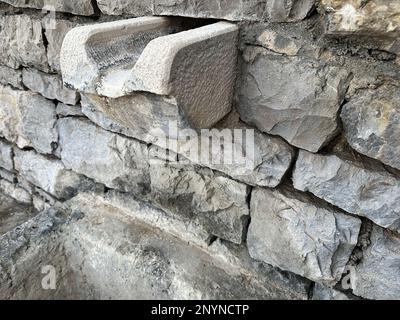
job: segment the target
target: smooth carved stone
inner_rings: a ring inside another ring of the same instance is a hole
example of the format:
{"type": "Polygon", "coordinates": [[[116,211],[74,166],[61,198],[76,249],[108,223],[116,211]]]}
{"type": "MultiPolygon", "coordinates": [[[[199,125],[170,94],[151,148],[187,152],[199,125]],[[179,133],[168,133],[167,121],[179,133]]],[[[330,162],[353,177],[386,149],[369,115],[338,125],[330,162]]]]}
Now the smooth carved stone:
{"type": "Polygon", "coordinates": [[[1,167],[7,170],[11,171],[14,169],[13,158],[13,154],[12,145],[9,144],[4,141],[0,140],[0,167],[1,167]]]}
{"type": "Polygon", "coordinates": [[[336,206],[350,213],[366,217],[380,226],[394,230],[400,231],[400,211],[399,207],[400,195],[400,180],[384,170],[372,170],[364,168],[363,163],[357,163],[344,160],[334,155],[328,156],[318,155],[301,151],[297,160],[293,178],[295,188],[302,191],[308,191],[336,206]]]}
{"type": "Polygon", "coordinates": [[[4,87],[0,86],[0,135],[21,148],[32,147],[41,153],[51,154],[57,142],[57,132],[55,128],[56,120],[56,106],[50,101],[37,94],[26,91],[22,91],[14,90],[8,87],[4,87]]]}
{"type": "Polygon", "coordinates": [[[2,27],[0,30],[0,63],[9,67],[16,69],[22,66],[30,66],[44,71],[48,70],[47,56],[42,31],[41,21],[37,18],[33,18],[27,15],[13,15],[9,16],[0,16],[0,24],[2,27]]]}
{"type": "Polygon", "coordinates": [[[361,223],[359,219],[348,216],[329,208],[313,204],[307,196],[289,191],[283,191],[263,189],[257,189],[252,192],[251,208],[251,223],[249,228],[247,242],[250,254],[255,259],[263,261],[284,270],[290,271],[315,281],[321,282],[331,285],[339,281],[357,241],[361,223]]]}
{"type": "Polygon", "coordinates": [[[134,140],[123,137],[103,130],[92,124],[88,121],[80,119],[65,118],[58,120],[58,125],[60,138],[61,156],[62,161],[67,168],[91,178],[100,183],[102,183],[108,187],[118,189],[122,191],[140,194],[146,193],[150,183],[149,176],[148,151],[146,145],[134,140]]]}
{"type": "Polygon", "coordinates": [[[60,76],[56,75],[52,75],[41,72],[34,69],[24,69],[22,73],[23,77],[23,82],[26,87],[35,92],[39,93],[45,97],[52,100],[56,99],[57,100],[67,104],[74,105],[78,102],[79,96],[77,92],[73,90],[65,88],[63,85],[63,82],[60,76]]]}
{"type": "Polygon", "coordinates": [[[59,19],[53,20],[47,16],[42,21],[42,25],[45,30],[45,35],[48,43],[47,46],[47,53],[48,63],[51,68],[59,73],[61,71],[60,60],[60,55],[62,44],[67,33],[79,24],[71,21],[59,19]]]}
{"type": "Polygon", "coordinates": [[[241,88],[239,95],[239,110],[242,120],[256,126],[261,131],[280,136],[295,146],[313,152],[317,152],[335,136],[338,130],[338,124],[337,120],[338,112],[350,80],[349,72],[338,67],[324,66],[317,62],[296,57],[288,57],[269,53],[265,50],[258,48],[249,48],[250,51],[258,50],[253,60],[245,64],[241,88]]]}
{"type": "Polygon", "coordinates": [[[88,183],[87,179],[71,171],[66,169],[62,162],[58,160],[49,159],[32,151],[23,151],[19,150],[16,150],[14,159],[15,163],[15,169],[29,182],[59,199],[68,199],[74,196],[81,188],[83,189],[88,183]]]}
{"type": "Polygon", "coordinates": [[[377,226],[374,226],[370,237],[371,244],[367,249],[363,251],[363,258],[360,264],[355,267],[355,273],[351,278],[351,283],[354,294],[360,296],[370,299],[385,300],[398,300],[400,296],[400,273],[398,272],[400,263],[400,238],[398,234],[392,233],[377,226]]]}
{"type": "Polygon", "coordinates": [[[357,151],[372,158],[379,160],[384,163],[395,168],[400,169],[400,147],[398,140],[400,133],[400,97],[399,88],[395,87],[383,86],[375,90],[360,91],[360,93],[352,98],[350,102],[343,107],[341,115],[346,137],[350,145],[357,151]]]}
{"type": "Polygon", "coordinates": [[[53,0],[49,1],[45,0],[4,0],[2,1],[16,7],[43,9],[45,13],[50,10],[71,13],[76,15],[80,15],[89,16],[94,14],[94,9],[91,0],[53,0]]]}
{"type": "Polygon", "coordinates": [[[131,94],[136,91],[142,91],[174,97],[190,123],[197,128],[208,128],[223,118],[231,109],[236,71],[238,27],[225,21],[185,31],[172,19],[157,17],[145,17],[75,28],[66,35],[62,48],[61,55],[61,69],[65,84],[83,92],[116,98],[131,94]]]}
{"type": "MultiPolygon", "coordinates": [[[[221,146],[214,148],[209,148],[204,143],[200,149],[198,143],[202,136],[195,136],[187,121],[179,112],[178,106],[170,99],[149,94],[140,93],[116,99],[105,98],[88,95],[82,96],[82,111],[89,119],[105,129],[123,134],[160,147],[171,150],[185,157],[193,163],[208,167],[222,172],[238,180],[251,185],[274,187],[280,183],[291,165],[294,155],[294,150],[286,143],[282,139],[265,135],[255,129],[254,136],[249,136],[254,142],[253,154],[248,154],[248,163],[240,163],[233,161],[226,163],[221,158],[223,151],[221,146]],[[206,155],[203,159],[200,154],[203,150],[206,155]],[[187,133],[192,138],[188,142],[187,133]]],[[[234,129],[250,129],[241,124],[234,123],[207,133],[207,142],[209,136],[214,137],[213,141],[219,143],[222,137],[227,136],[232,139],[232,150],[235,150],[234,154],[243,154],[245,139],[243,134],[243,141],[237,142],[231,136],[234,129]],[[223,130],[229,128],[226,135],[223,130]]],[[[229,147],[227,139],[226,141],[225,150],[229,147]]]]}
{"type": "Polygon", "coordinates": [[[211,18],[235,21],[243,21],[247,20],[251,21],[270,20],[276,22],[284,22],[301,20],[306,17],[313,7],[315,0],[288,0],[284,1],[278,0],[236,0],[232,1],[218,0],[203,0],[199,1],[179,0],[112,0],[96,0],[101,11],[106,14],[113,15],[131,14],[136,16],[149,15],[161,15],[184,16],[196,18],[211,18]]]}
{"type": "Polygon", "coordinates": [[[351,34],[373,36],[387,36],[395,38],[400,34],[400,3],[396,0],[373,0],[369,1],[351,0],[321,0],[322,9],[326,11],[326,33],[336,35],[346,35],[351,34]]]}
{"type": "Polygon", "coordinates": [[[249,212],[247,200],[249,188],[245,185],[224,177],[216,175],[209,169],[194,170],[192,167],[170,166],[164,166],[155,164],[150,166],[151,188],[151,198],[161,205],[161,208],[168,211],[172,215],[181,215],[202,225],[208,233],[223,239],[239,244],[243,241],[244,236],[247,225],[249,212]]]}
{"type": "Polygon", "coordinates": [[[7,85],[9,85],[15,88],[19,89],[23,89],[22,78],[22,72],[21,70],[17,70],[6,66],[1,66],[0,64],[0,84],[7,85]]]}

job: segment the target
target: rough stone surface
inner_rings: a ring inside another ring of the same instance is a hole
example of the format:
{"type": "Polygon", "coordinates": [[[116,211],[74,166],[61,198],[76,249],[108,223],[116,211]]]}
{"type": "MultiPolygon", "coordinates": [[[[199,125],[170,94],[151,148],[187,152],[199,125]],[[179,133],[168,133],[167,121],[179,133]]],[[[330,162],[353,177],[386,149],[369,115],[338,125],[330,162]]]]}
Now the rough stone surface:
{"type": "Polygon", "coordinates": [[[10,85],[15,88],[19,89],[23,89],[22,78],[22,72],[21,70],[17,70],[6,66],[1,66],[0,64],[0,84],[6,85],[10,85]]]}
{"type": "Polygon", "coordinates": [[[354,294],[370,299],[385,300],[398,300],[400,296],[400,275],[398,271],[400,263],[400,240],[399,235],[383,229],[375,225],[372,231],[370,240],[371,244],[367,249],[363,251],[363,257],[362,261],[355,269],[355,274],[352,280],[353,290],[354,294]]]}
{"type": "Polygon", "coordinates": [[[400,194],[400,180],[384,170],[364,168],[363,163],[357,163],[341,159],[337,155],[323,156],[301,151],[297,160],[293,178],[295,188],[302,191],[308,191],[342,209],[350,213],[366,217],[381,226],[395,230],[400,230],[400,210],[398,205],[400,194]]]}
{"type": "Polygon", "coordinates": [[[373,0],[369,1],[351,0],[322,0],[321,5],[326,14],[326,33],[336,35],[356,35],[379,36],[386,36],[395,37],[400,34],[400,3],[396,0],[373,0]]]}
{"type": "Polygon", "coordinates": [[[30,66],[44,71],[48,71],[48,66],[45,46],[42,31],[41,21],[37,19],[24,14],[22,15],[0,16],[0,24],[2,27],[0,31],[0,60],[1,64],[17,69],[21,66],[30,66]]]}
{"type": "Polygon", "coordinates": [[[362,91],[356,96],[352,97],[351,101],[344,106],[341,114],[346,138],[351,146],[357,151],[372,158],[377,159],[386,164],[395,168],[400,169],[400,146],[398,142],[398,138],[400,134],[400,95],[398,87],[383,86],[375,90],[362,91]]]}
{"type": "Polygon", "coordinates": [[[191,168],[182,168],[171,166],[163,166],[155,164],[151,166],[150,174],[151,180],[151,198],[159,204],[172,215],[182,215],[189,219],[201,224],[210,234],[229,241],[240,244],[243,240],[248,219],[249,211],[247,203],[248,191],[248,187],[245,185],[221,176],[214,175],[212,171],[208,169],[204,169],[196,171],[191,168]]]}
{"type": "Polygon", "coordinates": [[[312,280],[329,284],[334,284],[339,281],[352,252],[356,245],[361,224],[360,220],[343,214],[337,211],[314,204],[305,196],[291,192],[263,189],[257,189],[252,192],[251,205],[251,223],[249,227],[247,242],[250,254],[255,259],[260,260],[282,269],[296,273],[312,280]]]}
{"type": "Polygon", "coordinates": [[[30,92],[14,90],[8,87],[4,87],[0,86],[0,136],[2,136],[11,142],[17,144],[19,148],[32,147],[42,153],[51,154],[57,142],[57,132],[55,128],[56,120],[56,107],[51,101],[47,100],[39,95],[30,92]]]}
{"type": "Polygon", "coordinates": [[[349,73],[341,68],[322,65],[318,62],[295,57],[288,57],[269,53],[265,50],[250,48],[259,52],[253,60],[246,63],[243,71],[242,82],[239,95],[239,110],[242,120],[256,126],[261,131],[281,136],[291,144],[298,147],[312,152],[316,152],[336,135],[338,129],[337,116],[347,88],[349,79],[349,73]]]}
{"type": "Polygon", "coordinates": [[[30,192],[16,184],[3,179],[0,179],[0,191],[4,194],[14,199],[18,202],[22,204],[25,204],[30,205],[32,202],[32,196],[30,192]]]}
{"type": "Polygon", "coordinates": [[[313,294],[312,299],[315,300],[350,300],[348,296],[342,292],[339,291],[332,288],[327,287],[318,283],[316,283],[313,290],[313,294]]]}
{"type": "MultiPolygon", "coordinates": [[[[206,145],[198,146],[198,139],[213,137],[218,143],[225,135],[223,130],[228,128],[235,129],[251,129],[234,119],[228,119],[215,130],[203,135],[192,136],[193,132],[184,117],[180,115],[177,105],[168,99],[149,94],[134,94],[133,96],[116,99],[111,99],[85,95],[82,100],[82,111],[89,119],[105,129],[123,134],[173,151],[184,156],[193,163],[205,166],[222,172],[240,181],[253,185],[276,187],[282,180],[291,165],[294,155],[293,149],[281,139],[263,134],[256,130],[254,132],[254,151],[252,155],[245,155],[249,158],[245,166],[241,163],[237,163],[223,164],[221,157],[223,151],[220,146],[209,149],[206,145]],[[201,154],[203,150],[206,155],[203,160],[201,154]],[[187,141],[187,134],[194,139],[187,141]]],[[[243,156],[244,142],[236,142],[231,136],[234,154],[243,156]]]]}
{"type": "Polygon", "coordinates": [[[132,0],[134,1],[120,0],[115,1],[107,0],[97,0],[100,9],[103,13],[112,15],[131,14],[140,16],[143,15],[163,15],[184,16],[196,18],[211,18],[235,21],[248,20],[252,21],[263,20],[269,20],[277,22],[292,21],[300,20],[304,19],[311,10],[314,4],[315,0],[291,0],[287,1],[265,0],[260,1],[256,0],[243,0],[227,1],[219,0],[215,1],[211,0],[194,1],[186,0],[132,0]]]}
{"type": "Polygon", "coordinates": [[[63,118],[58,121],[60,139],[61,155],[61,159],[67,168],[91,178],[100,183],[102,183],[108,187],[138,194],[144,194],[148,192],[149,178],[148,149],[146,145],[134,140],[110,133],[96,126],[85,120],[67,118],[63,118]]]}
{"type": "Polygon", "coordinates": [[[28,88],[34,92],[40,93],[43,96],[49,99],[53,100],[55,99],[66,104],[75,105],[80,97],[77,92],[73,90],[64,87],[63,82],[60,76],[56,75],[51,75],[38,71],[34,69],[24,69],[22,73],[23,77],[23,84],[28,88]]]}
{"type": "Polygon", "coordinates": [[[60,160],[49,159],[32,151],[25,151],[15,150],[15,155],[14,159],[15,165],[15,169],[31,183],[49,193],[60,199],[67,199],[73,197],[81,188],[82,190],[89,184],[86,178],[66,169],[60,160]]]}
{"type": "Polygon", "coordinates": [[[53,0],[49,1],[45,0],[28,0],[30,1],[22,0],[4,0],[2,1],[16,7],[42,9],[44,9],[44,12],[51,11],[49,10],[64,12],[80,15],[88,16],[94,14],[94,9],[91,0],[53,0]]]}
{"type": "Polygon", "coordinates": [[[63,41],[67,33],[72,29],[78,25],[78,23],[58,18],[54,22],[49,18],[44,18],[42,21],[42,25],[45,30],[45,35],[48,43],[47,46],[47,53],[48,63],[51,68],[59,73],[61,71],[60,62],[60,54],[63,41]]]}
{"type": "MultiPolygon", "coordinates": [[[[73,200],[69,205],[71,211],[78,209],[83,213],[83,217],[69,227],[65,235],[67,255],[71,257],[70,264],[85,275],[87,280],[95,288],[94,292],[98,294],[98,298],[109,299],[251,299],[307,299],[308,282],[296,276],[281,273],[266,265],[251,261],[243,248],[218,242],[208,249],[200,249],[147,224],[133,218],[143,205],[132,206],[130,215],[112,206],[107,206],[95,198],[89,196],[86,200],[82,197],[77,201],[73,200]],[[117,273],[113,270],[117,267],[121,272],[117,273]]],[[[151,215],[150,207],[147,213],[151,215]]]]}
{"type": "Polygon", "coordinates": [[[76,116],[84,116],[83,114],[80,106],[74,105],[75,106],[67,105],[62,103],[58,103],[56,110],[56,112],[59,117],[76,116]]]}
{"type": "Polygon", "coordinates": [[[4,141],[0,140],[0,167],[1,167],[7,170],[11,171],[14,169],[13,158],[13,151],[12,146],[4,141]]]}

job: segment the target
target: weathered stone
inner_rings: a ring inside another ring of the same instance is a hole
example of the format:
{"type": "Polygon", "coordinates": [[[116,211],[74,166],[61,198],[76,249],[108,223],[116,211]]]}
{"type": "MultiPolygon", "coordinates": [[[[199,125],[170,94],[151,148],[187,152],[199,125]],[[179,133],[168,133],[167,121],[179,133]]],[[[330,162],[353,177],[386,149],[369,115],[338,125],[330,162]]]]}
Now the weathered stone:
{"type": "Polygon", "coordinates": [[[258,54],[252,60],[245,64],[241,88],[239,95],[239,104],[238,109],[243,120],[256,126],[262,131],[283,137],[291,144],[315,153],[333,138],[338,130],[337,115],[348,85],[349,77],[349,72],[338,67],[326,66],[316,61],[273,54],[259,48],[251,48],[247,50],[257,50],[258,54]]]}
{"type": "Polygon", "coordinates": [[[0,135],[19,146],[20,148],[31,147],[42,153],[51,154],[57,142],[57,132],[55,128],[56,120],[56,106],[50,101],[37,94],[25,91],[14,90],[8,87],[4,87],[0,86],[0,135]]]}
{"type": "Polygon", "coordinates": [[[221,22],[181,32],[182,27],[173,19],[157,17],[140,18],[110,22],[74,28],[66,35],[61,52],[61,66],[63,78],[66,85],[83,92],[116,98],[128,95],[133,92],[142,91],[174,97],[188,121],[196,128],[208,128],[218,122],[231,110],[236,72],[238,27],[234,24],[221,22]]]}
{"type": "Polygon", "coordinates": [[[1,167],[9,171],[11,171],[14,169],[13,158],[13,150],[11,145],[1,140],[0,141],[0,167],[1,167]]]}
{"type": "Polygon", "coordinates": [[[23,77],[23,82],[26,87],[35,92],[39,93],[43,96],[49,99],[53,100],[55,99],[62,102],[66,104],[75,105],[79,99],[79,95],[76,91],[63,87],[63,82],[60,76],[56,75],[52,75],[41,72],[34,69],[24,69],[22,73],[23,77]]]}
{"type": "Polygon", "coordinates": [[[400,239],[399,235],[383,229],[374,225],[371,236],[371,244],[367,249],[363,251],[363,257],[361,263],[355,267],[355,273],[352,278],[352,286],[354,294],[370,299],[387,300],[398,300],[400,296],[400,275],[399,271],[400,261],[400,239]]]}
{"type": "Polygon", "coordinates": [[[39,19],[31,17],[27,15],[12,15],[8,16],[0,16],[0,24],[2,27],[0,30],[0,60],[1,64],[17,69],[21,66],[25,66],[34,67],[41,70],[46,71],[48,70],[47,56],[43,38],[41,22],[39,19]]]}
{"type": "Polygon", "coordinates": [[[0,84],[6,85],[10,85],[15,88],[19,89],[23,89],[22,78],[22,71],[7,67],[8,66],[1,66],[0,64],[0,84]]]}
{"type": "Polygon", "coordinates": [[[300,151],[293,176],[294,187],[299,190],[308,191],[336,206],[350,213],[366,217],[381,226],[395,230],[400,230],[400,209],[398,205],[400,200],[400,180],[384,170],[365,168],[363,163],[358,163],[342,159],[335,155],[327,156],[313,154],[304,151],[300,151]]]}
{"type": "Polygon", "coordinates": [[[130,0],[132,1],[122,0],[113,1],[109,0],[97,0],[100,9],[103,13],[113,15],[130,14],[138,16],[145,15],[162,15],[183,16],[197,18],[211,18],[235,21],[242,21],[247,20],[252,21],[269,20],[277,22],[283,22],[301,20],[305,18],[311,10],[315,1],[313,0],[288,0],[284,1],[270,0],[264,0],[260,1],[256,0],[241,0],[229,1],[219,0],[215,1],[209,0],[196,1],[182,0],[130,0]]]}
{"type": "Polygon", "coordinates": [[[28,0],[30,1],[22,0],[3,0],[3,2],[7,3],[15,7],[32,8],[39,9],[43,9],[43,12],[52,11],[57,11],[70,13],[78,15],[82,15],[87,16],[95,14],[91,0],[53,0],[49,1],[45,0],[28,0]]]}
{"type": "Polygon", "coordinates": [[[250,254],[253,258],[268,263],[281,269],[290,271],[315,281],[321,282],[332,285],[339,281],[351,254],[356,245],[361,224],[360,220],[343,214],[335,210],[312,203],[307,196],[285,190],[256,189],[252,193],[250,209],[251,213],[251,221],[248,233],[247,242],[250,254]]]}
{"type": "Polygon", "coordinates": [[[154,0],[97,0],[98,6],[102,13],[109,15],[124,15],[145,16],[154,15],[153,8],[153,4],[154,0]]]}
{"type": "Polygon", "coordinates": [[[400,34],[400,3],[396,0],[373,0],[369,1],[353,0],[321,0],[322,9],[326,12],[326,33],[336,35],[345,35],[352,34],[370,36],[389,36],[394,38],[400,34]]]}
{"type": "Polygon", "coordinates": [[[350,102],[343,107],[341,115],[346,137],[350,145],[357,151],[372,158],[378,159],[384,163],[395,168],[400,169],[400,146],[397,139],[400,135],[400,97],[399,88],[395,87],[383,86],[375,90],[364,90],[359,92],[356,96],[352,97],[350,102]]]}
{"type": "Polygon", "coordinates": [[[67,168],[91,178],[100,183],[102,183],[108,187],[138,194],[144,194],[148,192],[148,187],[150,182],[149,177],[148,151],[146,144],[108,132],[92,124],[88,121],[80,119],[64,118],[58,121],[60,139],[61,155],[61,159],[67,168]]]}
{"type": "Polygon", "coordinates": [[[161,231],[142,221],[137,216],[145,217],[154,215],[151,207],[144,208],[145,204],[131,200],[130,212],[105,204],[102,197],[82,194],[67,204],[70,212],[82,212],[80,219],[68,226],[63,233],[63,237],[69,262],[92,286],[99,299],[253,299],[307,299],[308,282],[296,276],[280,272],[264,264],[251,261],[244,248],[216,241],[210,248],[200,249],[177,237],[161,231]],[[136,212],[145,209],[146,213],[136,212]],[[115,273],[116,268],[121,271],[115,273]]]}
{"type": "Polygon", "coordinates": [[[31,204],[32,202],[32,197],[30,193],[26,190],[17,185],[16,184],[3,179],[0,179],[0,192],[14,199],[20,203],[23,204],[31,204]]]}
{"type": "Polygon", "coordinates": [[[150,166],[151,188],[151,199],[160,205],[163,210],[167,210],[172,215],[180,215],[187,219],[196,221],[195,223],[201,224],[209,234],[239,244],[243,241],[248,219],[249,211],[247,203],[248,187],[245,185],[224,177],[216,175],[209,169],[194,170],[194,168],[188,167],[183,167],[168,165],[154,164],[150,166]]]}
{"type": "Polygon", "coordinates": [[[59,117],[76,116],[84,116],[82,112],[81,107],[77,105],[74,106],[68,105],[62,103],[58,103],[56,110],[56,112],[59,117]]]}
{"type": "Polygon", "coordinates": [[[293,149],[279,138],[268,136],[245,126],[236,120],[225,122],[215,130],[205,131],[198,135],[193,131],[179,112],[178,106],[169,99],[149,94],[135,94],[131,96],[114,99],[103,98],[85,94],[82,99],[82,111],[92,121],[107,130],[120,133],[158,146],[162,148],[171,150],[187,158],[190,162],[211,168],[222,172],[240,181],[253,185],[276,187],[281,181],[291,165],[294,154],[293,149]],[[231,143],[233,150],[230,161],[223,157],[224,149],[228,151],[231,143]],[[234,139],[233,134],[235,129],[239,130],[242,140],[234,139]],[[254,146],[247,155],[245,144],[252,144],[254,141],[254,146]],[[207,144],[211,136],[213,147],[209,148],[207,144]],[[238,157],[246,157],[245,163],[239,162],[238,157]],[[245,137],[242,136],[244,130],[249,135],[245,137]],[[221,140],[225,136],[224,142],[221,146],[221,140]],[[199,148],[199,140],[203,141],[199,148]]]}
{"type": "Polygon", "coordinates": [[[299,51],[301,47],[296,41],[288,37],[283,36],[283,35],[271,30],[266,30],[261,33],[257,40],[264,47],[274,52],[291,56],[296,56],[299,51]]]}
{"type": "Polygon", "coordinates": [[[15,150],[15,155],[14,160],[15,164],[15,168],[26,180],[54,196],[60,199],[68,199],[75,195],[80,189],[84,189],[89,185],[89,181],[84,177],[77,174],[65,168],[61,161],[57,160],[49,159],[32,151],[27,151],[15,150]]]}
{"type": "Polygon", "coordinates": [[[350,298],[345,294],[339,291],[332,288],[330,288],[318,283],[316,283],[313,290],[313,294],[312,299],[315,300],[350,300],[350,298]]]}
{"type": "Polygon", "coordinates": [[[42,25],[45,30],[45,34],[47,41],[47,57],[49,66],[54,70],[58,72],[62,71],[61,70],[60,63],[60,55],[62,44],[67,33],[79,24],[72,21],[60,19],[55,20],[50,17],[45,17],[42,21],[42,25]]]}

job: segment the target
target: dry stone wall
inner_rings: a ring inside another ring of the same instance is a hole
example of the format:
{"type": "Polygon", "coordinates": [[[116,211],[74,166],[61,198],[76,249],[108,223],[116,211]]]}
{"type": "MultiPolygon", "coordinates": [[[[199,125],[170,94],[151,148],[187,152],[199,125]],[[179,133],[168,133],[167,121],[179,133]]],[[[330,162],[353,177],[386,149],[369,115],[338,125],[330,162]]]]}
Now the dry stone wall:
{"type": "Polygon", "coordinates": [[[395,0],[254,0],[210,1],[166,0],[28,1],[0,0],[0,298],[211,299],[400,299],[400,54],[400,3],[395,0]],[[55,266],[61,277],[56,291],[40,289],[40,262],[55,266]],[[251,162],[237,162],[245,149],[252,154],[251,162]],[[202,146],[203,129],[208,129],[206,138],[218,144],[202,146]],[[227,161],[231,150],[236,161],[227,161]],[[239,132],[245,142],[234,135],[239,132]]]}

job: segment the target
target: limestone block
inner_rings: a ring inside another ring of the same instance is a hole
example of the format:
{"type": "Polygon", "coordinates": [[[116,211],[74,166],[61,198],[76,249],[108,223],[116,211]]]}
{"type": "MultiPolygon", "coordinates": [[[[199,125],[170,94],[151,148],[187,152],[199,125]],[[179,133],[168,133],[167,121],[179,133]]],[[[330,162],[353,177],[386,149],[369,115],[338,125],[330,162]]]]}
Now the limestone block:
{"type": "Polygon", "coordinates": [[[116,99],[97,97],[93,95],[84,95],[82,99],[83,113],[91,120],[105,129],[123,134],[177,153],[185,157],[187,161],[220,171],[240,181],[253,185],[276,187],[281,181],[291,165],[294,155],[293,149],[281,139],[263,134],[258,131],[248,128],[241,123],[230,122],[225,124],[221,127],[194,136],[194,132],[179,112],[178,106],[170,99],[149,94],[136,93],[130,96],[116,99]],[[247,133],[255,133],[249,135],[249,145],[253,142],[254,146],[246,156],[242,164],[235,155],[243,157],[247,137],[247,133]],[[231,147],[234,161],[227,162],[220,156],[231,147]],[[241,132],[243,139],[239,140],[233,137],[235,128],[241,132]],[[208,143],[210,136],[216,147],[210,148],[204,141],[208,143]],[[220,145],[223,137],[226,137],[224,145],[220,145]],[[200,148],[199,141],[203,139],[200,148]],[[247,129],[252,131],[243,131],[247,129]]]}
{"type": "Polygon", "coordinates": [[[8,66],[1,66],[0,64],[0,84],[7,85],[9,85],[15,88],[19,89],[23,89],[22,80],[22,71],[7,67],[8,66]]]}
{"type": "Polygon", "coordinates": [[[362,90],[357,95],[352,97],[350,102],[344,105],[341,115],[346,138],[351,146],[357,151],[372,158],[379,160],[384,163],[395,168],[400,169],[400,147],[398,140],[400,133],[400,95],[398,87],[382,86],[375,90],[362,90]]]}
{"type": "Polygon", "coordinates": [[[255,259],[260,260],[284,270],[290,271],[315,281],[321,282],[332,285],[339,281],[352,252],[357,243],[361,223],[359,219],[347,216],[330,208],[315,204],[305,195],[286,190],[279,190],[257,189],[252,192],[250,208],[251,212],[251,221],[248,233],[247,242],[250,254],[255,259]]]}
{"type": "Polygon", "coordinates": [[[396,0],[373,0],[369,1],[355,0],[321,0],[322,9],[326,12],[326,33],[332,35],[348,35],[350,34],[372,36],[386,36],[395,38],[400,35],[400,3],[396,0]]]}
{"type": "Polygon", "coordinates": [[[32,202],[32,197],[30,193],[26,190],[18,185],[3,179],[0,179],[0,193],[2,193],[14,199],[21,204],[25,204],[30,205],[32,202]]]}
{"type": "Polygon", "coordinates": [[[354,274],[351,278],[351,282],[354,294],[370,299],[385,300],[398,300],[400,296],[400,275],[398,271],[400,263],[400,240],[399,235],[383,229],[375,225],[370,237],[371,245],[363,251],[363,259],[355,268],[354,274]]]}
{"type": "Polygon", "coordinates": [[[51,17],[46,16],[42,21],[42,25],[45,30],[45,34],[47,41],[47,57],[49,66],[54,70],[58,72],[62,71],[61,70],[60,63],[60,54],[63,41],[67,33],[79,24],[74,21],[64,20],[57,17],[56,21],[51,20],[50,21],[51,17]]]}
{"type": "Polygon", "coordinates": [[[84,116],[81,110],[81,107],[78,105],[73,106],[64,104],[62,103],[58,103],[56,110],[56,112],[59,117],[76,116],[84,116]]]}
{"type": "Polygon", "coordinates": [[[11,142],[15,143],[19,148],[32,147],[42,153],[51,154],[58,140],[57,130],[55,129],[56,119],[56,108],[54,103],[37,94],[26,91],[22,91],[14,90],[8,87],[4,87],[0,86],[0,136],[2,136],[11,142]]]}
{"type": "Polygon", "coordinates": [[[30,8],[41,9],[45,9],[44,13],[45,12],[51,10],[70,13],[77,15],[89,16],[95,14],[94,9],[91,0],[28,0],[30,1],[22,0],[3,0],[3,2],[7,3],[15,7],[30,8]]]}
{"type": "Polygon", "coordinates": [[[203,226],[206,231],[210,234],[235,243],[240,244],[244,238],[245,231],[247,226],[249,211],[247,203],[247,199],[249,190],[247,186],[230,179],[216,175],[210,169],[193,170],[195,168],[152,164],[150,168],[151,186],[151,199],[160,205],[163,210],[167,210],[172,215],[180,215],[203,226]]]}
{"type": "Polygon", "coordinates": [[[24,69],[22,73],[24,85],[31,90],[38,93],[47,98],[53,100],[55,99],[66,104],[75,105],[79,99],[79,95],[76,91],[63,87],[63,82],[60,76],[56,75],[47,74],[34,69],[24,69]]]}
{"type": "Polygon", "coordinates": [[[294,185],[297,190],[308,191],[334,205],[350,213],[366,217],[382,227],[389,228],[393,230],[400,230],[400,211],[399,207],[400,195],[400,180],[383,169],[370,169],[363,164],[341,159],[337,155],[323,156],[301,151],[297,161],[293,177],[294,185]]]}
{"type": "Polygon", "coordinates": [[[134,140],[123,137],[103,130],[97,127],[86,120],[69,118],[63,118],[58,121],[58,125],[60,138],[61,158],[66,168],[73,170],[109,187],[128,192],[132,192],[140,195],[148,192],[148,187],[150,182],[149,177],[148,151],[146,145],[134,140]]]}
{"type": "Polygon", "coordinates": [[[0,63],[9,67],[16,69],[22,66],[34,67],[47,72],[48,66],[46,51],[43,39],[41,21],[38,19],[24,14],[22,15],[4,15],[0,16],[0,26],[3,26],[0,30],[0,63]]]}
{"type": "Polygon", "coordinates": [[[97,0],[98,6],[103,13],[111,15],[117,15],[128,14],[137,16],[150,15],[162,15],[181,16],[197,18],[210,18],[234,21],[253,21],[270,20],[276,22],[285,22],[301,20],[306,17],[313,7],[315,0],[265,0],[261,1],[255,0],[233,0],[229,1],[221,0],[203,0],[199,1],[181,0],[97,0]]]}
{"type": "Polygon", "coordinates": [[[236,25],[225,22],[220,22],[198,28],[183,31],[174,19],[155,17],[145,17],[73,28],[65,38],[61,52],[61,69],[65,84],[83,92],[116,98],[130,94],[136,91],[142,91],[174,97],[189,122],[196,128],[208,128],[224,117],[231,109],[236,70],[238,29],[236,25]]]}
{"type": "Polygon", "coordinates": [[[316,283],[313,290],[313,294],[312,299],[315,300],[350,300],[350,299],[347,295],[342,292],[339,291],[332,288],[330,288],[318,283],[316,283]]]}
{"type": "Polygon", "coordinates": [[[45,156],[38,154],[33,151],[22,151],[18,149],[15,152],[14,162],[15,160],[15,169],[29,182],[56,197],[60,199],[67,199],[74,196],[78,190],[83,189],[87,186],[89,182],[86,178],[66,169],[61,161],[47,158],[45,156]]]}
{"type": "Polygon", "coordinates": [[[250,51],[258,50],[255,58],[245,64],[239,95],[239,102],[238,109],[242,120],[256,126],[261,131],[280,136],[295,146],[312,152],[316,152],[333,138],[338,130],[337,115],[349,83],[349,72],[338,67],[326,66],[317,61],[294,57],[272,54],[265,50],[258,48],[249,48],[250,51]]]}
{"type": "Polygon", "coordinates": [[[13,152],[12,145],[11,145],[6,142],[2,140],[0,140],[0,167],[1,167],[11,172],[14,168],[13,161],[13,152]]]}

